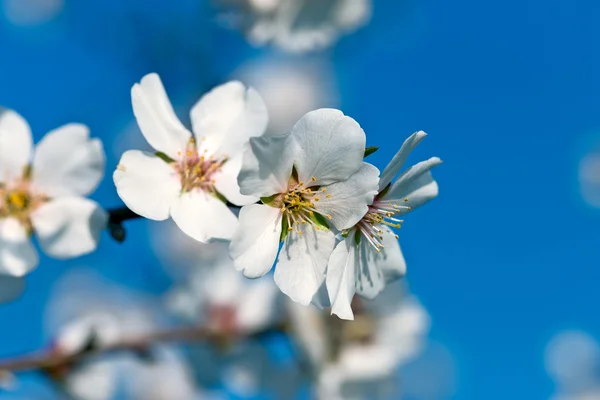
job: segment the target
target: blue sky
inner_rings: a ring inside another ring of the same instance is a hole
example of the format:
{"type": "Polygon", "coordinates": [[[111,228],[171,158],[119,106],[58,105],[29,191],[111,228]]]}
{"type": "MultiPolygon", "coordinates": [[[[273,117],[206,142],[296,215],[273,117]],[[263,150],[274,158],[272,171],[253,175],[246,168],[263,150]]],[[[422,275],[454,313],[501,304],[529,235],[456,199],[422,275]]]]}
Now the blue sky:
{"type": "MultiPolygon", "coordinates": [[[[567,328],[580,328],[600,337],[599,301],[600,211],[589,207],[581,199],[577,178],[579,160],[600,142],[600,3],[590,0],[507,0],[502,2],[422,0],[377,0],[372,22],[323,54],[334,62],[343,111],[358,120],[367,133],[369,144],[382,147],[370,160],[382,169],[408,135],[421,128],[430,134],[413,156],[412,162],[439,155],[445,162],[434,173],[440,185],[440,197],[408,217],[399,237],[407,260],[409,285],[433,316],[432,338],[445,344],[454,356],[458,371],[458,399],[548,399],[554,388],[543,367],[543,347],[554,333],[567,328]]],[[[252,49],[238,33],[225,30],[212,21],[209,7],[190,0],[165,3],[141,0],[94,2],[88,0],[69,4],[55,20],[35,27],[16,27],[0,19],[0,104],[17,110],[30,122],[37,140],[51,128],[72,121],[84,122],[106,143],[109,172],[119,159],[111,143],[132,119],[128,89],[146,73],[159,71],[173,100],[185,109],[204,91],[227,78],[242,62],[271,51],[252,49]]],[[[53,282],[72,267],[91,264],[115,280],[157,292],[165,289],[164,274],[148,246],[147,221],[129,223],[129,241],[119,246],[105,236],[97,254],[64,263],[45,259],[28,279],[29,291],[21,300],[0,309],[0,354],[5,355],[36,349],[44,342],[42,315],[53,282]]],[[[108,207],[120,204],[110,179],[106,179],[93,197],[108,207]]]]}

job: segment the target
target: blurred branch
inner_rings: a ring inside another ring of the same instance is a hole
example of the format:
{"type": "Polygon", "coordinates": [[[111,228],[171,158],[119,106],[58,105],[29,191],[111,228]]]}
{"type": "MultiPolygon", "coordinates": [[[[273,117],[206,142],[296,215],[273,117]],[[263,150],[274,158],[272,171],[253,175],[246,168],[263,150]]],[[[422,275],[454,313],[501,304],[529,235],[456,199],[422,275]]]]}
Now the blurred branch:
{"type": "Polygon", "coordinates": [[[0,360],[0,373],[5,371],[18,372],[40,370],[50,373],[75,365],[93,357],[121,352],[130,352],[143,354],[157,344],[195,342],[206,340],[218,343],[225,343],[229,340],[240,338],[253,338],[258,339],[265,336],[286,331],[284,325],[266,328],[248,335],[240,335],[224,333],[201,327],[186,327],[163,330],[135,337],[126,338],[111,345],[98,345],[92,336],[89,344],[76,353],[67,354],[58,348],[54,348],[26,355],[0,360]]]}

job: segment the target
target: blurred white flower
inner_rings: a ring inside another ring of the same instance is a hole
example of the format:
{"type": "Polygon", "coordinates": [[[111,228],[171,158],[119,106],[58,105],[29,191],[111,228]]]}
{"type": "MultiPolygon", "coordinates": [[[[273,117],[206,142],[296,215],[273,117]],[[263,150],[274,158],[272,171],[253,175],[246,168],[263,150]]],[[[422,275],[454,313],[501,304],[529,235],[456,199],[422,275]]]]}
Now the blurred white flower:
{"type": "Polygon", "coordinates": [[[22,276],[32,270],[38,263],[38,254],[29,239],[34,232],[42,248],[48,255],[58,258],[76,257],[93,251],[97,246],[101,232],[106,226],[107,214],[96,202],[83,198],[96,188],[104,174],[105,157],[100,139],[90,139],[88,127],[80,124],[69,124],[49,132],[38,144],[34,152],[30,127],[20,115],[11,110],[0,110],[0,274],[22,276]]]}
{"type": "Polygon", "coordinates": [[[233,77],[247,83],[256,89],[262,96],[268,109],[269,117],[268,134],[282,134],[289,131],[298,120],[309,111],[324,107],[335,108],[339,105],[338,95],[333,68],[327,60],[309,59],[298,59],[290,60],[269,57],[257,60],[251,60],[233,73],[233,77]]]}
{"type": "Polygon", "coordinates": [[[248,277],[255,278],[265,275],[271,268],[277,256],[277,265],[274,278],[280,289],[294,301],[307,305],[311,302],[325,278],[325,269],[335,241],[334,235],[329,229],[329,221],[337,229],[349,228],[359,221],[366,212],[376,192],[379,170],[362,162],[365,146],[365,134],[356,121],[335,109],[320,109],[306,114],[287,135],[275,136],[266,136],[250,139],[251,150],[245,153],[243,165],[239,178],[241,192],[248,195],[259,196],[264,204],[247,205],[241,209],[239,228],[232,239],[230,251],[236,267],[248,277]],[[362,179],[345,181],[358,171],[362,179]],[[279,244],[283,240],[283,247],[278,258],[279,244]]]}
{"type": "MultiPolygon", "coordinates": [[[[426,135],[420,130],[409,137],[382,173],[379,182],[378,192],[364,217],[354,226],[342,233],[345,239],[337,245],[329,260],[326,283],[330,301],[332,305],[331,312],[344,319],[353,319],[351,303],[355,293],[370,299],[375,298],[384,288],[387,283],[404,276],[406,269],[405,262],[397,240],[398,236],[389,228],[399,228],[403,221],[397,218],[436,197],[438,193],[438,185],[431,175],[430,170],[441,163],[440,158],[434,157],[407,168],[392,184],[393,179],[399,172],[412,151],[426,135]]],[[[360,181],[365,178],[358,174],[348,179],[360,181]]]]}
{"type": "Polygon", "coordinates": [[[65,0],[1,0],[3,12],[9,22],[15,25],[22,26],[31,26],[44,23],[51,20],[61,13],[65,4],[65,0]]]}
{"type": "Polygon", "coordinates": [[[163,220],[172,217],[181,230],[198,241],[206,242],[212,239],[230,239],[237,226],[237,218],[227,206],[222,197],[239,206],[255,202],[256,198],[241,195],[236,181],[242,162],[242,154],[249,138],[263,134],[268,120],[266,108],[257,92],[234,81],[217,87],[203,96],[190,111],[194,135],[183,126],[175,114],[158,74],[149,74],[132,87],[132,101],[134,113],[144,137],[158,153],[153,154],[132,149],[124,153],[113,176],[119,196],[131,210],[144,217],[155,220],[163,220]]]}
{"type": "Polygon", "coordinates": [[[559,333],[552,338],[546,347],[545,360],[546,370],[556,383],[557,393],[552,400],[595,400],[600,399],[600,346],[596,340],[585,332],[573,330],[559,333]]]}
{"type": "Polygon", "coordinates": [[[406,294],[403,286],[398,283],[390,286],[374,301],[355,300],[356,320],[351,322],[331,318],[313,308],[306,308],[302,310],[297,306],[291,306],[292,318],[294,331],[304,350],[308,355],[313,368],[318,374],[318,390],[320,398],[333,399],[352,399],[397,398],[397,374],[400,367],[414,359],[422,349],[429,329],[430,320],[425,308],[413,297],[406,294]]]}
{"type": "Polygon", "coordinates": [[[225,334],[249,334],[276,324],[279,317],[278,298],[279,292],[271,280],[249,280],[237,272],[228,254],[227,243],[212,243],[204,245],[198,254],[205,252],[216,255],[212,260],[196,263],[195,269],[190,272],[182,286],[176,288],[170,295],[169,304],[176,311],[193,321],[201,323],[225,334]]]}
{"type": "Polygon", "coordinates": [[[583,157],[579,164],[578,177],[581,195],[584,201],[589,205],[596,208],[600,208],[600,151],[596,149],[583,157]]]}
{"type": "MultiPolygon", "coordinates": [[[[89,346],[99,348],[112,345],[127,339],[135,339],[161,328],[163,315],[158,304],[149,299],[103,281],[99,276],[89,271],[74,271],[58,284],[47,312],[48,325],[54,341],[53,351],[63,354],[75,354],[89,346]]],[[[77,400],[108,400],[118,398],[125,398],[133,400],[168,400],[173,399],[192,400],[202,398],[201,393],[196,386],[184,361],[176,351],[164,345],[157,344],[149,348],[144,356],[124,351],[90,359],[60,371],[52,371],[68,394],[77,400]]]]}
{"type": "Polygon", "coordinates": [[[224,7],[230,6],[231,10],[230,20],[233,25],[244,30],[250,42],[257,45],[271,43],[284,50],[291,52],[304,52],[322,49],[331,45],[338,40],[341,35],[355,30],[368,22],[371,16],[372,0],[219,0],[224,7]]]}

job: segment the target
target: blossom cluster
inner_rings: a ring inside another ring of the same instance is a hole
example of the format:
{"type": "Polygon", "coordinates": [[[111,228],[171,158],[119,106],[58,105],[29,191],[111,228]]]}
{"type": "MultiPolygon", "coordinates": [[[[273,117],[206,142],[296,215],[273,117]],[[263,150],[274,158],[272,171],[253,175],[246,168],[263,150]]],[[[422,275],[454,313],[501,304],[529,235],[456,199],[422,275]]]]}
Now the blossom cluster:
{"type": "Polygon", "coordinates": [[[404,275],[405,263],[393,228],[400,228],[403,215],[438,195],[438,186],[429,171],[442,162],[436,156],[401,171],[409,155],[426,135],[422,130],[409,136],[381,175],[376,167],[363,161],[366,149],[366,134],[355,120],[334,109],[320,109],[309,112],[298,121],[289,132],[265,134],[268,118],[266,107],[258,92],[234,80],[215,88],[201,98],[191,109],[191,132],[176,117],[158,74],[149,74],[132,87],[133,109],[141,131],[156,153],[131,150],[124,153],[113,175],[119,196],[132,211],[148,219],[163,220],[171,218],[184,233],[201,242],[230,241],[230,254],[236,268],[249,278],[258,278],[267,274],[275,263],[274,280],[279,288],[294,301],[304,305],[331,306],[333,313],[344,319],[353,319],[351,302],[355,293],[370,299],[382,291],[386,284],[404,275]],[[241,207],[238,217],[230,206],[241,207]]]}
{"type": "MultiPolygon", "coordinates": [[[[383,172],[363,160],[367,153],[365,132],[355,120],[336,109],[319,109],[306,113],[288,133],[265,132],[268,121],[267,108],[258,92],[237,81],[228,82],[209,91],[191,108],[191,132],[178,120],[158,74],[148,74],[131,89],[133,110],[142,133],[155,152],[131,150],[124,153],[113,175],[117,192],[129,209],[143,217],[154,220],[172,219],[183,232],[199,242],[229,241],[230,255],[236,268],[249,278],[263,277],[276,265],[274,279],[278,287],[294,301],[304,305],[331,306],[331,312],[345,319],[353,319],[351,304],[354,294],[373,300],[389,282],[405,275],[405,263],[393,228],[400,228],[403,215],[438,195],[438,187],[430,171],[442,161],[434,157],[402,170],[410,153],[427,136],[423,131],[416,132],[405,141],[383,172]]],[[[0,274],[11,282],[4,294],[8,299],[18,287],[13,280],[24,275],[37,265],[38,255],[29,239],[34,234],[45,253],[58,258],[73,257],[88,253],[96,248],[100,233],[107,223],[108,215],[97,203],[83,197],[93,191],[103,176],[104,154],[99,139],[90,139],[88,128],[80,124],[69,124],[48,133],[33,152],[31,131],[25,120],[14,111],[6,110],[0,114],[0,274]]]]}

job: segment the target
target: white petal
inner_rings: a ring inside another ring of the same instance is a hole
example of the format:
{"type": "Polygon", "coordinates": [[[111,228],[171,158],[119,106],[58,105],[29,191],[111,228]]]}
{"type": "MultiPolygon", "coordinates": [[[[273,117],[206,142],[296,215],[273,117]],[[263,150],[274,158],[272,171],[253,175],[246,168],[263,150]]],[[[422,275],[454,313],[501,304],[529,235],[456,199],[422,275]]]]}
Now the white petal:
{"type": "Polygon", "coordinates": [[[356,271],[355,273],[357,258],[356,246],[354,243],[354,235],[337,244],[328,262],[326,282],[330,301],[332,305],[331,313],[338,315],[341,319],[354,320],[351,304],[355,292],[355,283],[356,271]]]}
{"type": "Polygon", "coordinates": [[[30,128],[26,121],[16,112],[8,109],[0,108],[0,183],[9,181],[17,177],[22,176],[24,168],[29,164],[33,145],[32,142],[32,136],[30,128]]]}
{"type": "Polygon", "coordinates": [[[330,231],[318,231],[307,226],[302,235],[290,230],[278,258],[274,276],[275,282],[283,292],[294,301],[304,305],[309,305],[319,289],[325,278],[325,272],[328,260],[334,248],[335,242],[335,235],[330,231]]]}
{"type": "Polygon", "coordinates": [[[403,276],[406,271],[406,264],[398,243],[393,233],[389,230],[384,228],[383,241],[385,247],[380,254],[362,237],[359,247],[357,275],[356,282],[356,292],[363,297],[370,299],[374,298],[385,288],[386,284],[391,282],[403,276]]]}
{"type": "Polygon", "coordinates": [[[201,190],[194,190],[180,195],[172,205],[170,210],[171,216],[180,229],[189,236],[201,242],[205,243],[214,239],[231,240],[238,224],[237,219],[231,210],[222,201],[211,195],[201,190]]]}
{"type": "Polygon", "coordinates": [[[407,159],[409,155],[427,135],[424,131],[417,131],[408,138],[405,141],[399,150],[381,174],[381,179],[379,185],[379,191],[383,190],[393,179],[400,171],[407,159]]]}
{"type": "Polygon", "coordinates": [[[364,131],[354,119],[344,115],[341,111],[333,109],[319,109],[308,113],[297,122],[292,129],[291,134],[298,144],[299,150],[295,155],[294,162],[301,181],[310,182],[312,178],[316,178],[315,185],[325,185],[348,178],[360,168],[364,154],[366,137],[364,131]]]}
{"type": "Polygon", "coordinates": [[[0,274],[19,277],[26,274],[36,267],[39,261],[37,253],[31,242],[24,226],[17,220],[13,218],[0,219],[0,274]]]}
{"type": "Polygon", "coordinates": [[[387,232],[383,236],[384,251],[376,255],[376,262],[378,268],[383,274],[386,284],[388,284],[402,277],[406,274],[406,263],[401,250],[399,243],[394,234],[391,230],[384,228],[387,232]]]}
{"type": "Polygon", "coordinates": [[[143,77],[140,83],[133,86],[131,92],[133,110],[139,126],[144,136],[150,145],[156,150],[164,153],[173,159],[178,158],[178,152],[184,152],[187,144],[192,136],[190,132],[184,127],[176,115],[170,102],[159,76],[154,72],[143,77]]]}
{"type": "Polygon", "coordinates": [[[102,144],[99,139],[90,140],[88,126],[73,123],[62,126],[46,134],[36,148],[33,160],[33,181],[36,189],[51,197],[74,195],[87,195],[95,189],[104,175],[105,157],[102,144]]]}
{"type": "Polygon", "coordinates": [[[338,230],[346,229],[353,226],[361,220],[368,210],[368,205],[372,204],[375,195],[377,195],[379,170],[375,167],[363,162],[361,168],[347,180],[332,184],[325,187],[326,192],[319,196],[320,201],[315,202],[315,206],[322,214],[332,216],[331,221],[338,230]]]}
{"type": "Polygon", "coordinates": [[[53,257],[64,259],[84,255],[96,249],[102,231],[106,226],[108,219],[108,215],[96,202],[80,197],[63,197],[51,201],[42,205],[32,213],[31,218],[35,233],[44,252],[53,257]]]}
{"type": "Polygon", "coordinates": [[[383,198],[387,200],[396,200],[403,205],[411,207],[411,211],[438,196],[438,186],[437,182],[433,180],[430,170],[443,162],[438,157],[433,157],[428,160],[416,164],[405,171],[401,175],[392,185],[383,198]],[[404,200],[408,198],[408,202],[404,200]]]}
{"type": "Polygon", "coordinates": [[[131,150],[124,153],[113,175],[113,179],[119,196],[132,211],[146,218],[154,220],[164,220],[168,218],[171,205],[177,198],[181,190],[181,184],[179,178],[174,168],[153,154],[135,150],[131,150]]]}
{"type": "Polygon", "coordinates": [[[239,215],[239,227],[232,239],[230,246],[230,255],[234,262],[236,269],[241,270],[246,277],[253,278],[257,278],[266,274],[272,267],[278,252],[282,226],[280,209],[264,205],[252,204],[242,208],[239,215]]]}
{"type": "Polygon", "coordinates": [[[251,137],[259,136],[264,133],[268,122],[268,116],[266,106],[259,94],[252,88],[246,88],[241,82],[232,81],[216,87],[202,97],[191,110],[191,120],[194,133],[201,149],[207,149],[209,154],[223,156],[221,155],[237,156],[251,137]]]}
{"type": "Polygon", "coordinates": [[[242,155],[241,155],[229,160],[222,166],[221,171],[215,174],[214,178],[216,182],[215,187],[218,192],[227,198],[227,200],[236,205],[241,206],[256,203],[260,198],[253,196],[245,196],[240,193],[240,188],[238,184],[238,177],[242,164],[242,155]]]}
{"type": "Polygon", "coordinates": [[[25,280],[21,277],[15,277],[13,276],[0,274],[0,304],[6,303],[11,301],[17,298],[24,292],[25,288],[25,280]]]}
{"type": "Polygon", "coordinates": [[[287,191],[288,183],[292,173],[293,161],[293,157],[296,151],[296,144],[289,134],[280,136],[264,136],[250,139],[250,147],[244,152],[242,168],[238,177],[238,182],[242,194],[247,195],[261,197],[267,196],[287,191]]]}

